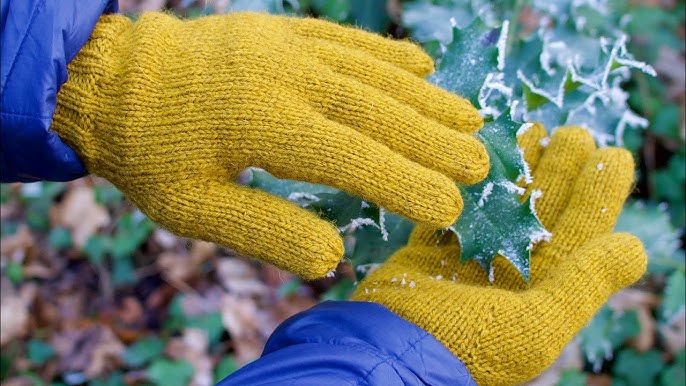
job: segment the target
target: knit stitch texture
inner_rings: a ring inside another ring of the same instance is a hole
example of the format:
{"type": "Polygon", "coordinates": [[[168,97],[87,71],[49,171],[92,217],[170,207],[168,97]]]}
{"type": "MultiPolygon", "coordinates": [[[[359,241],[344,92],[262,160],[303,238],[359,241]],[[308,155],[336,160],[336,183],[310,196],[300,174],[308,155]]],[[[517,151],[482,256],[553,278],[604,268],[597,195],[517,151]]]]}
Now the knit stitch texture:
{"type": "Polygon", "coordinates": [[[532,163],[534,181],[530,189],[540,189],[543,195],[534,202],[541,221],[553,234],[552,239],[536,246],[532,252],[530,284],[524,281],[513,266],[500,256],[494,261],[493,282],[489,282],[489,275],[473,260],[465,264],[459,264],[460,247],[453,233],[447,233],[440,237],[432,226],[418,226],[413,232],[407,246],[394,254],[388,261],[359,284],[352,299],[378,302],[431,333],[465,363],[478,384],[492,386],[517,384],[534,378],[550,365],[569,341],[592,317],[612,293],[638,280],[646,269],[647,260],[641,242],[632,235],[612,232],[617,216],[632,187],[634,165],[630,152],[616,148],[596,149],[593,139],[585,129],[565,128],[557,130],[546,148],[540,143],[546,134],[541,125],[533,127],[518,139],[525,151],[525,159],[532,163]]]}
{"type": "Polygon", "coordinates": [[[433,61],[417,46],[407,41],[394,41],[367,32],[319,20],[241,13],[185,21],[163,13],[146,13],[133,22],[121,15],[103,16],[87,44],[69,66],[69,80],[60,91],[52,129],[79,153],[89,171],[111,181],[150,218],[178,235],[212,241],[265,260],[305,278],[321,277],[336,267],[343,255],[343,243],[334,225],[282,199],[233,183],[237,174],[248,166],[262,167],[278,177],[329,185],[349,192],[409,218],[435,226],[447,226],[457,219],[463,204],[454,180],[470,184],[485,178],[490,164],[484,147],[473,135],[483,121],[471,103],[427,83],[423,78],[433,70],[433,61]]]}

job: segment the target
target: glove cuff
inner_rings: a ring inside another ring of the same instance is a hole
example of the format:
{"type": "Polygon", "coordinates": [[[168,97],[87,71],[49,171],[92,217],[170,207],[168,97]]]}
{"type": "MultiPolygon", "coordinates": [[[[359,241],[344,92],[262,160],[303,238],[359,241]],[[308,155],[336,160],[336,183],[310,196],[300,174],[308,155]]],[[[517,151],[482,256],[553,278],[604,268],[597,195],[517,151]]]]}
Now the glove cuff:
{"type": "Polygon", "coordinates": [[[112,85],[118,81],[121,63],[119,51],[121,47],[120,41],[128,39],[126,33],[131,30],[132,22],[126,17],[119,15],[106,15],[101,17],[88,41],[68,66],[69,79],[60,90],[57,96],[57,104],[51,128],[56,133],[78,153],[89,172],[101,175],[107,178],[113,177],[106,172],[115,168],[105,166],[110,162],[104,149],[108,148],[107,144],[101,143],[102,139],[110,137],[94,134],[98,130],[106,130],[117,121],[116,116],[107,112],[118,108],[112,105],[121,96],[113,95],[110,90],[117,90],[112,85]]]}

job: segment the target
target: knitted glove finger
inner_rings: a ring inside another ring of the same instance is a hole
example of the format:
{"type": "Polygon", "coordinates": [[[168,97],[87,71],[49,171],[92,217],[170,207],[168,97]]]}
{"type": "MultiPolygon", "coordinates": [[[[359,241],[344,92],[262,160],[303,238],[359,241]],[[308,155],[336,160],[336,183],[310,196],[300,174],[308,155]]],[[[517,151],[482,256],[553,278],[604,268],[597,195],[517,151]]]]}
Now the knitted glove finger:
{"type": "Polygon", "coordinates": [[[337,73],[345,74],[361,83],[371,86],[396,100],[402,104],[412,108],[421,115],[440,124],[453,129],[469,133],[473,132],[481,128],[483,124],[483,119],[469,101],[432,84],[410,72],[398,70],[395,66],[364,51],[324,41],[325,44],[310,44],[306,46],[305,50],[325,63],[337,73]]]}
{"type": "Polygon", "coordinates": [[[425,77],[434,71],[434,62],[419,46],[408,41],[398,41],[385,38],[353,27],[337,25],[323,20],[310,18],[303,19],[291,18],[285,18],[285,22],[291,31],[303,37],[321,39],[336,43],[343,46],[363,51],[381,60],[410,72],[420,77],[425,77]]]}
{"type": "Polygon", "coordinates": [[[546,228],[550,230],[555,226],[558,217],[566,206],[571,196],[575,181],[588,157],[595,148],[595,142],[587,130],[579,128],[559,128],[551,138],[549,145],[545,149],[532,173],[534,182],[528,186],[528,191],[537,190],[542,191],[542,196],[535,201],[535,206],[538,217],[546,228]]]}
{"type": "Polygon", "coordinates": [[[534,123],[525,131],[517,136],[518,145],[523,151],[524,155],[524,159],[531,171],[535,170],[542,155],[550,139],[547,136],[547,132],[543,125],[539,123],[534,123]]]}
{"type": "Polygon", "coordinates": [[[561,259],[575,249],[592,239],[612,231],[623,204],[632,189],[634,176],[634,163],[631,154],[626,150],[618,148],[605,148],[594,151],[585,162],[571,190],[570,198],[551,230],[553,234],[551,241],[540,245],[534,253],[551,260],[549,264],[554,265],[553,259],[561,259]]]}
{"type": "Polygon", "coordinates": [[[409,218],[441,227],[451,225],[462,210],[463,202],[456,186],[452,180],[439,172],[426,168],[403,157],[379,142],[369,140],[364,134],[326,118],[315,112],[308,112],[304,105],[288,118],[293,125],[291,130],[271,138],[263,136],[255,139],[255,143],[248,143],[247,147],[251,148],[251,158],[256,166],[264,168],[278,177],[329,185],[345,190],[409,218]]]}
{"type": "Polygon", "coordinates": [[[215,242],[254,257],[264,259],[281,268],[292,272],[306,279],[313,279],[323,277],[336,266],[343,256],[344,247],[338,231],[333,225],[312,213],[276,196],[225,181],[218,181],[210,177],[206,179],[195,178],[173,185],[156,184],[149,187],[128,187],[127,195],[154,221],[182,236],[215,242]]]}
{"type": "Polygon", "coordinates": [[[447,128],[419,114],[409,106],[401,103],[379,90],[350,78],[329,76],[325,71],[320,71],[318,82],[313,82],[308,94],[313,100],[312,106],[328,118],[353,128],[410,159],[432,169],[443,173],[462,183],[468,184],[480,181],[487,175],[490,165],[488,155],[482,143],[472,135],[447,128]]]}

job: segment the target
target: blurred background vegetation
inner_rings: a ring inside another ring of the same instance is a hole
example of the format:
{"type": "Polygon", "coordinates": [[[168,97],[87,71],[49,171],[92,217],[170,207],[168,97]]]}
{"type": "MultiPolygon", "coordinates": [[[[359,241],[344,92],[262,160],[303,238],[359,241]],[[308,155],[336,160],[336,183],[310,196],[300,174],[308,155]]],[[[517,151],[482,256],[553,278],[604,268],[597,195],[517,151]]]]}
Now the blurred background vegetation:
{"type": "MultiPolygon", "coordinates": [[[[335,277],[305,283],[287,273],[211,244],[178,238],[158,228],[127,201],[119,191],[102,179],[90,177],[67,183],[6,184],[1,186],[1,269],[0,380],[7,385],[210,385],[258,356],[267,337],[282,320],[325,299],[346,299],[367,265],[380,262],[405,241],[409,228],[404,220],[391,218],[398,230],[384,245],[363,229],[348,240],[348,262],[340,265],[335,277]]],[[[619,221],[618,230],[628,230],[642,238],[650,257],[649,272],[638,284],[615,295],[548,371],[531,385],[685,385],[684,249],[684,190],[686,175],[685,124],[684,1],[670,0],[521,1],[437,0],[432,1],[342,0],[262,0],[256,1],[120,0],[120,10],[135,17],[141,11],[167,9],[186,17],[245,10],[315,16],[359,26],[385,35],[418,40],[432,53],[440,51],[440,41],[451,20],[467,20],[477,14],[514,20],[521,30],[534,29],[541,23],[541,3],[605,9],[607,17],[603,22],[628,34],[627,48],[636,58],[655,67],[657,77],[635,70],[621,88],[627,92],[629,108],[649,121],[646,128],[626,131],[622,143],[635,154],[639,168],[636,188],[619,221]]]]}

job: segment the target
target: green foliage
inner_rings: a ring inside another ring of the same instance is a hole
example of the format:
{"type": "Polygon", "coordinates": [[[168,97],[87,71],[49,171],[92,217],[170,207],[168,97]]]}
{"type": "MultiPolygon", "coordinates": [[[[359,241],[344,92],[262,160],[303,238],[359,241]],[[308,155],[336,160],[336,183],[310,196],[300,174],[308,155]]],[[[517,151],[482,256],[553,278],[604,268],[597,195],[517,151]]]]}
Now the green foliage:
{"type": "Polygon", "coordinates": [[[627,203],[619,217],[615,228],[615,232],[628,232],[641,239],[649,259],[649,272],[657,274],[664,274],[676,269],[684,272],[684,250],[680,248],[680,240],[681,232],[674,228],[663,206],[652,203],[631,200],[627,203]]]}
{"type": "Polygon", "coordinates": [[[61,227],[55,227],[50,230],[48,237],[48,241],[53,248],[58,250],[63,249],[69,248],[72,244],[71,233],[68,229],[61,227]]]}
{"type": "Polygon", "coordinates": [[[635,311],[621,312],[614,311],[605,305],[584,330],[583,329],[579,335],[581,342],[582,349],[588,361],[592,364],[595,371],[599,371],[604,361],[613,359],[613,352],[623,344],[626,340],[637,335],[640,331],[640,326],[638,317],[635,311]]]}
{"type": "Polygon", "coordinates": [[[36,182],[22,185],[21,194],[21,198],[26,207],[26,221],[31,229],[45,231],[49,229],[48,212],[56,197],[64,191],[65,187],[63,183],[49,182],[36,182]]]}
{"type": "Polygon", "coordinates": [[[682,349],[675,357],[672,364],[669,366],[664,368],[660,374],[659,379],[659,386],[681,386],[686,384],[686,350],[682,349]]]}
{"type": "Polygon", "coordinates": [[[224,331],[221,315],[219,312],[212,312],[192,317],[186,317],[185,326],[189,328],[196,328],[204,331],[207,335],[209,344],[211,345],[218,342],[224,331]]]}
{"type": "Polygon", "coordinates": [[[355,289],[357,283],[347,278],[340,280],[321,296],[320,301],[324,301],[331,300],[336,301],[347,300],[351,295],[355,289]]]}
{"type": "Polygon", "coordinates": [[[356,267],[382,262],[396,250],[405,244],[413,225],[410,221],[389,213],[356,197],[329,187],[303,182],[277,179],[265,171],[252,168],[249,186],[263,190],[286,199],[306,209],[312,210],[336,225],[346,239],[346,255],[356,267]]]}
{"type": "Polygon", "coordinates": [[[127,348],[122,357],[127,365],[135,368],[143,366],[153,359],[159,357],[163,352],[165,344],[162,340],[156,337],[145,337],[127,348]]]}
{"type": "MultiPolygon", "coordinates": [[[[107,377],[103,379],[94,379],[88,382],[88,386],[120,386],[126,384],[124,376],[121,372],[113,372],[107,377]]],[[[55,384],[52,385],[55,386],[55,384]]]]}
{"type": "Polygon", "coordinates": [[[219,362],[215,368],[214,373],[214,383],[217,383],[227,376],[236,371],[239,367],[235,360],[232,356],[224,356],[219,362]]]}
{"type": "Polygon", "coordinates": [[[23,280],[24,276],[24,272],[23,265],[19,262],[12,261],[7,263],[6,267],[4,272],[7,277],[12,283],[17,284],[23,280]]]}
{"type": "Polygon", "coordinates": [[[560,379],[557,386],[586,386],[586,374],[575,369],[569,369],[563,371],[560,375],[560,379]]]}
{"type": "Polygon", "coordinates": [[[149,367],[146,370],[147,379],[151,381],[154,385],[161,386],[183,386],[188,385],[190,380],[193,375],[194,371],[193,367],[187,361],[181,360],[171,360],[159,358],[153,361],[149,367]]]}
{"type": "Polygon", "coordinates": [[[637,386],[654,385],[657,376],[664,365],[661,354],[656,350],[650,350],[642,353],[629,349],[620,352],[612,368],[612,372],[618,381],[622,381],[625,386],[637,386]],[[642,371],[635,371],[640,368],[642,371]]]}
{"type": "Polygon", "coordinates": [[[660,316],[664,321],[668,321],[678,315],[680,311],[684,309],[686,293],[686,278],[683,271],[676,270],[668,278],[665,286],[664,293],[660,308],[660,316]]]}
{"type": "Polygon", "coordinates": [[[34,364],[38,365],[42,365],[54,356],[55,352],[54,348],[50,345],[42,341],[33,339],[28,342],[27,347],[27,355],[30,361],[34,364]]]}

